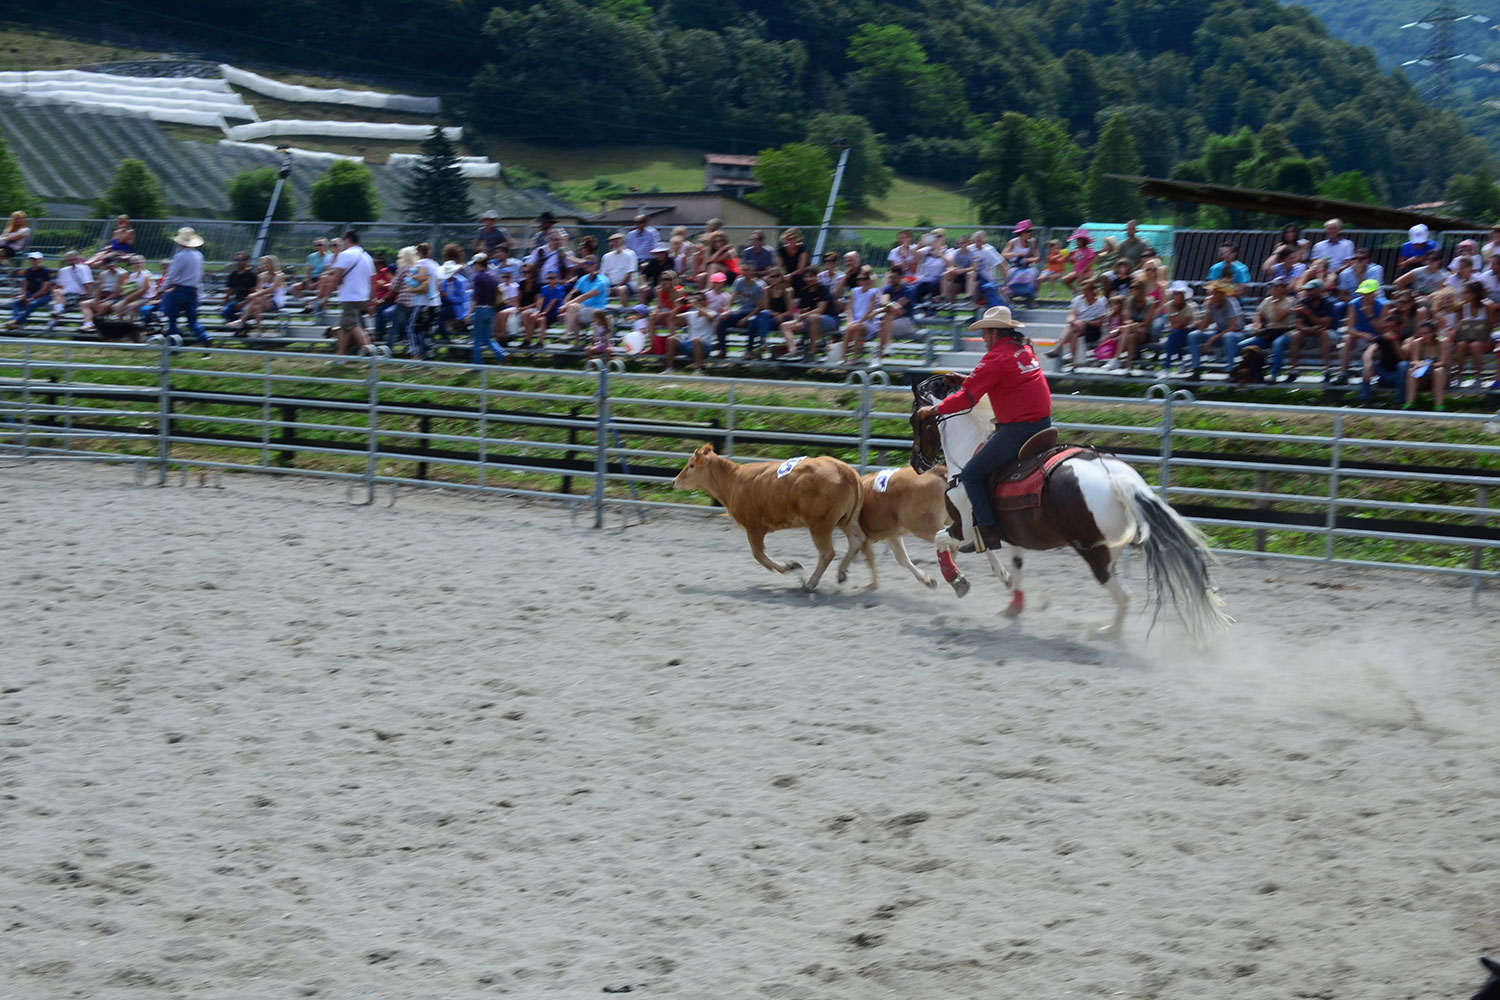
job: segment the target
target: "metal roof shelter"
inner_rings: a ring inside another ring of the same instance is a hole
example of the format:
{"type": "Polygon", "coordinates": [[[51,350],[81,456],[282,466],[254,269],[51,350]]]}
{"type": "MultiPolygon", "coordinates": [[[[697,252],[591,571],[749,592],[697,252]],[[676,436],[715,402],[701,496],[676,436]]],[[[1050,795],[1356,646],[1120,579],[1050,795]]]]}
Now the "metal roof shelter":
{"type": "Polygon", "coordinates": [[[1435,231],[1487,229],[1487,225],[1455,217],[1313,196],[1300,195],[1200,182],[1111,174],[1111,178],[1138,184],[1142,194],[1148,197],[1175,201],[1211,204],[1231,209],[1269,214],[1296,219],[1321,220],[1337,216],[1346,226],[1376,229],[1405,229],[1420,223],[1435,231]]]}

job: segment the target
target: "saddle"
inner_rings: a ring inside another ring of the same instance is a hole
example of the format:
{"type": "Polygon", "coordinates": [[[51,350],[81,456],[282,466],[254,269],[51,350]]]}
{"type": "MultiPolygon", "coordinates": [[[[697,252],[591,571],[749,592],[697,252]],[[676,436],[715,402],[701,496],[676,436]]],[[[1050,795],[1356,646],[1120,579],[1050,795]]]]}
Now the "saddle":
{"type": "Polygon", "coordinates": [[[1052,470],[1061,462],[1079,453],[1092,450],[1079,446],[1059,445],[1057,428],[1047,428],[1035,434],[1024,443],[1015,461],[1003,466],[990,477],[989,486],[996,512],[1030,509],[1040,506],[1043,487],[1052,470]]]}

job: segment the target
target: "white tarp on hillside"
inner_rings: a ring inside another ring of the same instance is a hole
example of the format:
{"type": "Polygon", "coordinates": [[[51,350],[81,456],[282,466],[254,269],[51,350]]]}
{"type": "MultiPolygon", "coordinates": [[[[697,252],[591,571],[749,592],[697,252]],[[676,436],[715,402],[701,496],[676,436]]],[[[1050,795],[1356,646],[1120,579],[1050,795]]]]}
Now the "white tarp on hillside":
{"type": "MultiPolygon", "coordinates": [[[[290,147],[286,150],[297,158],[306,158],[327,161],[344,160],[363,163],[364,157],[290,147]]],[[[281,151],[276,147],[268,144],[244,142],[228,139],[220,139],[219,145],[231,148],[251,150],[279,155],[281,151]]]]}
{"type": "Polygon", "coordinates": [[[145,111],[153,109],[204,113],[221,117],[258,121],[260,116],[236,94],[220,94],[197,90],[78,84],[67,84],[60,82],[21,84],[0,82],[0,94],[25,98],[46,98],[55,103],[72,103],[83,105],[106,103],[145,111]]]}
{"type": "Polygon", "coordinates": [[[162,88],[231,93],[228,83],[220,78],[168,77],[127,77],[118,75],[77,70],[52,70],[48,71],[0,71],[0,83],[37,84],[47,82],[56,82],[76,84],[115,84],[128,83],[140,88],[162,88]]]}
{"type": "MultiPolygon", "coordinates": [[[[490,161],[487,157],[473,156],[461,156],[456,158],[460,174],[467,179],[494,179],[499,177],[501,164],[490,161]]],[[[388,159],[388,165],[395,167],[411,167],[423,158],[419,154],[391,153],[388,159]]]]}
{"type": "Polygon", "coordinates": [[[369,91],[350,90],[339,88],[318,88],[282,83],[254,73],[222,63],[220,69],[228,83],[283,101],[347,105],[424,114],[437,114],[440,110],[439,99],[369,91]]]}
{"type": "Polygon", "coordinates": [[[153,107],[145,106],[134,100],[118,100],[101,97],[91,97],[87,99],[76,99],[45,92],[36,93],[28,92],[21,97],[21,104],[47,104],[94,113],[117,113],[142,116],[157,121],[204,126],[226,130],[228,126],[222,114],[217,111],[197,111],[179,107],[153,107]]]}
{"type": "MultiPolygon", "coordinates": [[[[432,134],[432,126],[388,123],[289,120],[278,119],[230,127],[225,130],[229,138],[239,140],[251,140],[274,136],[287,136],[300,135],[342,138],[419,142],[432,134]]],[[[450,141],[461,141],[462,128],[449,127],[442,130],[450,141]]]]}

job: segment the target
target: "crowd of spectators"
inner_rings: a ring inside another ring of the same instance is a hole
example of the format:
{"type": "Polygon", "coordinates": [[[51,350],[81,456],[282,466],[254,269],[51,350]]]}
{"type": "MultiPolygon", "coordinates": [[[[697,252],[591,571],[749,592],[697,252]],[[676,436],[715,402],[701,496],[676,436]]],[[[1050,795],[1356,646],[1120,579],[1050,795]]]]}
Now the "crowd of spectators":
{"type": "MultiPolygon", "coordinates": [[[[667,371],[684,362],[696,371],[731,352],[731,335],[742,333],[743,357],[880,365],[897,338],[913,336],[922,315],[1006,305],[1021,309],[1058,294],[1071,298],[1064,330],[1048,356],[1076,367],[1091,363],[1126,375],[1179,374],[1198,382],[1208,362],[1221,363],[1237,382],[1296,381],[1306,366],[1335,386],[1358,380],[1363,399],[1381,385],[1396,386],[1409,406],[1426,390],[1441,408],[1445,389],[1500,378],[1494,331],[1500,323],[1500,226],[1483,246],[1464,239],[1448,261],[1424,225],[1412,226],[1388,276],[1367,246],[1356,246],[1337,219],[1328,220],[1316,241],[1289,224],[1257,268],[1226,241],[1200,290],[1167,276],[1167,266],[1130,221],[1121,240],[1106,239],[1098,250],[1086,229],[1042,245],[1028,219],[996,245],[983,230],[951,237],[942,229],[900,232],[883,260],[867,262],[855,251],[812,258],[799,229],[786,229],[773,242],[756,230],[737,248],[717,219],[692,236],[681,226],[664,235],[639,215],[628,229],[608,235],[603,253],[590,235],[576,240],[548,214],[528,232],[510,234],[489,211],[468,244],[404,246],[391,260],[364,252],[354,230],[337,239],[316,239],[297,270],[273,257],[236,253],[212,306],[225,330],[238,337],[260,332],[265,319],[299,305],[323,322],[333,301],[340,316],[326,331],[344,354],[378,343],[413,358],[432,358],[440,341],[469,344],[473,363],[503,362],[511,351],[557,344],[591,355],[656,355],[667,371]]],[[[44,309],[49,332],[67,311],[78,310],[85,333],[104,323],[164,323],[175,333],[179,317],[202,343],[209,338],[197,318],[202,239],[185,226],[174,239],[179,248],[155,270],[135,250],[131,219],[120,215],[108,242],[89,257],[70,250],[55,272],[27,244],[32,230],[24,212],[14,212],[0,238],[0,257],[24,256],[7,330],[19,330],[44,309]]]]}

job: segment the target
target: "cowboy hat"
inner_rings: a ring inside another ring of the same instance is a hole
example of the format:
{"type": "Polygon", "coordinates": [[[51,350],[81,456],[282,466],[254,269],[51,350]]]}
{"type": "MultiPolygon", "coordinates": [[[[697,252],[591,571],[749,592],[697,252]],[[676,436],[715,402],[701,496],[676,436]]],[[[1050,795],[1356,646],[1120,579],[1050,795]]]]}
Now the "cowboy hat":
{"type": "Polygon", "coordinates": [[[458,262],[449,260],[443,263],[440,267],[440,274],[443,280],[450,278],[460,270],[461,266],[458,262]]]}
{"type": "Polygon", "coordinates": [[[1082,240],[1085,242],[1092,242],[1092,238],[1086,229],[1078,228],[1073,231],[1069,236],[1069,240],[1082,240]]]}
{"type": "Polygon", "coordinates": [[[996,329],[1024,329],[1025,324],[1015,321],[1009,308],[1005,306],[997,306],[988,309],[982,317],[969,326],[969,330],[996,329]]]}
{"type": "Polygon", "coordinates": [[[1024,232],[1031,230],[1033,227],[1033,222],[1029,219],[1023,219],[1014,226],[1014,232],[1018,234],[1024,232]]]}
{"type": "Polygon", "coordinates": [[[174,242],[184,247],[195,248],[203,245],[204,239],[191,227],[187,226],[183,226],[178,231],[176,235],[172,238],[174,242]]]}

